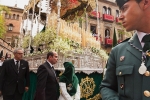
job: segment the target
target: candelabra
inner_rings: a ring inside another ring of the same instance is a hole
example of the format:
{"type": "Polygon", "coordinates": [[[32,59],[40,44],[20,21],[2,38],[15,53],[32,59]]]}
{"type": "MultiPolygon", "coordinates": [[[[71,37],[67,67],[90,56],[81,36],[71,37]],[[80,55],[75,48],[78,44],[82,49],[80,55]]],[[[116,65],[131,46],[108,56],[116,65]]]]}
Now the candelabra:
{"type": "Polygon", "coordinates": [[[58,12],[57,17],[57,23],[58,21],[57,30],[57,37],[60,29],[60,12],[61,6],[61,2],[62,1],[58,0],[57,5],[58,12]]]}

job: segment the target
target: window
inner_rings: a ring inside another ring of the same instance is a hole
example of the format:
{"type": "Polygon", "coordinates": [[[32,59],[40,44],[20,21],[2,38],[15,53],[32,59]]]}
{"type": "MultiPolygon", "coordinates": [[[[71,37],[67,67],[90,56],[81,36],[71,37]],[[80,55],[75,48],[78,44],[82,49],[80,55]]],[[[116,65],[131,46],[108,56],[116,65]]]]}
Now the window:
{"type": "Polygon", "coordinates": [[[109,29],[106,29],[105,32],[105,38],[110,38],[110,33],[109,29]]]}
{"type": "Polygon", "coordinates": [[[116,17],[119,17],[119,10],[116,10],[116,17]]]}
{"type": "Polygon", "coordinates": [[[16,19],[16,15],[14,13],[13,15],[13,19],[16,19]]]}
{"type": "Polygon", "coordinates": [[[9,18],[11,19],[11,14],[9,14],[9,18]]]}
{"type": "Polygon", "coordinates": [[[103,10],[103,14],[107,14],[107,9],[104,5],[103,10]]]}
{"type": "Polygon", "coordinates": [[[11,31],[13,30],[13,24],[9,24],[8,26],[8,30],[11,31]]]}
{"type": "Polygon", "coordinates": [[[108,10],[107,14],[110,15],[111,15],[111,8],[108,8],[108,10]]]}
{"type": "Polygon", "coordinates": [[[11,19],[14,19],[13,15],[11,15],[11,19]]]}
{"type": "Polygon", "coordinates": [[[92,25],[90,26],[90,30],[93,36],[94,35],[96,34],[96,25],[92,25]]]}
{"type": "Polygon", "coordinates": [[[9,14],[7,13],[5,13],[5,18],[9,18],[9,14]]]}
{"type": "Polygon", "coordinates": [[[18,14],[16,20],[19,20],[19,16],[18,14]]]}

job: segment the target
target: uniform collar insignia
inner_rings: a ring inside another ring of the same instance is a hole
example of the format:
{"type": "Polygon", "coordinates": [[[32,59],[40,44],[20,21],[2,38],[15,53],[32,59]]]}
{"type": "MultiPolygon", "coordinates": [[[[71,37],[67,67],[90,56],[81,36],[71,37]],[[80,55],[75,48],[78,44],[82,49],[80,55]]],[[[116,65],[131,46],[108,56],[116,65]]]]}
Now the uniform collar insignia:
{"type": "Polygon", "coordinates": [[[146,53],[146,55],[150,57],[150,50],[147,50],[146,53]]]}
{"type": "Polygon", "coordinates": [[[120,59],[120,61],[123,61],[125,58],[125,56],[121,56],[120,59]]]}

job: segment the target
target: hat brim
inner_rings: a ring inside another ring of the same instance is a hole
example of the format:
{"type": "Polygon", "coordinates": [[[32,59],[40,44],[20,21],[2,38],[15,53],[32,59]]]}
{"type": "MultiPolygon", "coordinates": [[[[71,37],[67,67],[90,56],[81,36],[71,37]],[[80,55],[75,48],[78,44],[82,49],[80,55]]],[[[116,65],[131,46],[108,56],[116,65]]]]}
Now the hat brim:
{"type": "Polygon", "coordinates": [[[116,2],[119,8],[121,9],[123,5],[129,1],[130,0],[116,0],[116,2]]]}

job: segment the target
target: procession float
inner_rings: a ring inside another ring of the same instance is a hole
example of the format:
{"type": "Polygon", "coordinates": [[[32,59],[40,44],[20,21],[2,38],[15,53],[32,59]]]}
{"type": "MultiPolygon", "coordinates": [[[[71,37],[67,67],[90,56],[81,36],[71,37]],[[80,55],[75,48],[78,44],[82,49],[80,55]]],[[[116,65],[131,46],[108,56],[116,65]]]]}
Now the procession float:
{"type": "Polygon", "coordinates": [[[103,72],[108,56],[105,51],[101,48],[99,38],[99,36],[97,40],[93,37],[86,24],[87,24],[86,19],[93,9],[98,9],[98,1],[92,0],[30,0],[28,5],[24,7],[23,17],[21,30],[20,41],[19,39],[20,44],[19,46],[23,47],[25,51],[25,55],[24,59],[25,59],[29,62],[30,70],[31,81],[30,90],[24,94],[24,100],[33,100],[36,86],[36,73],[39,65],[46,61],[46,56],[47,52],[54,50],[58,52],[59,57],[58,58],[58,63],[54,66],[58,77],[64,72],[63,64],[66,60],[73,63],[75,67],[76,74],[79,80],[80,84],[81,96],[81,100],[100,100],[101,98],[99,91],[99,86],[103,77],[103,72]]]}

